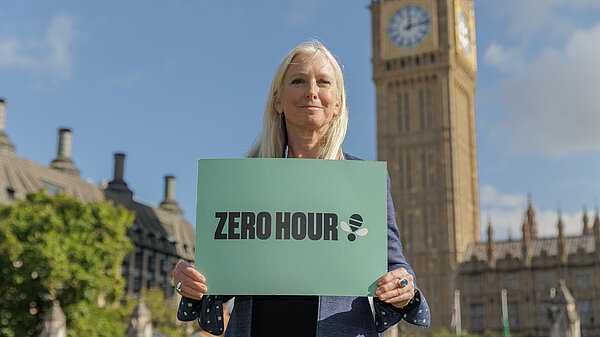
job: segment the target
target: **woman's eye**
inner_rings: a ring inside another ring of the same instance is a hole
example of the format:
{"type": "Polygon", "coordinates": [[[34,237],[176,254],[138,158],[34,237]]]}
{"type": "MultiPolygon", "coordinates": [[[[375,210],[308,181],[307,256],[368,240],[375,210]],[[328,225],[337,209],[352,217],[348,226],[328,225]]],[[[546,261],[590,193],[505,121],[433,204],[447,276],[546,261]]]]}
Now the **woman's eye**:
{"type": "Polygon", "coordinates": [[[302,84],[304,82],[303,79],[298,78],[291,81],[293,82],[290,83],[295,84],[302,84]]]}
{"type": "Polygon", "coordinates": [[[322,79],[321,78],[320,83],[328,85],[332,84],[331,83],[331,81],[326,79],[322,79]]]}

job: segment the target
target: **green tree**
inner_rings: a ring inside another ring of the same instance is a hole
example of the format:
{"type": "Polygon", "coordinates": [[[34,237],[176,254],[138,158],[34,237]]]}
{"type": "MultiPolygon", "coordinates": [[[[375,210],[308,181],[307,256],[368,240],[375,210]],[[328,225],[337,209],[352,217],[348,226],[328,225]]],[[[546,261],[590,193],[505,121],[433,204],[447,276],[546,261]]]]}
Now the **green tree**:
{"type": "Polygon", "coordinates": [[[64,194],[52,197],[43,191],[28,194],[26,200],[18,200],[9,206],[0,204],[0,336],[30,336],[39,333],[43,316],[56,298],[67,316],[68,336],[107,336],[124,335],[127,326],[125,316],[127,308],[117,305],[124,289],[124,280],[120,274],[120,264],[133,247],[125,233],[133,221],[135,215],[121,207],[116,207],[110,202],[93,202],[84,204],[64,194]]]}

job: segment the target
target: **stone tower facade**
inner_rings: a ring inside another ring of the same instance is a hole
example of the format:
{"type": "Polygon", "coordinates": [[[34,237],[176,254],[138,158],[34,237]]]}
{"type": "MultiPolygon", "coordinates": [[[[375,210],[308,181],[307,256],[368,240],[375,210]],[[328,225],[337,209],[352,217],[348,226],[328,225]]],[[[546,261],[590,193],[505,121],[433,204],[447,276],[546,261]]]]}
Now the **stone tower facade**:
{"type": "Polygon", "coordinates": [[[476,71],[475,29],[473,2],[465,0],[372,0],[370,7],[372,18],[372,63],[376,94],[378,160],[387,160],[398,223],[405,254],[417,274],[417,282],[432,307],[432,328],[450,325],[457,267],[468,244],[480,240],[477,158],[474,103],[476,71]]]}

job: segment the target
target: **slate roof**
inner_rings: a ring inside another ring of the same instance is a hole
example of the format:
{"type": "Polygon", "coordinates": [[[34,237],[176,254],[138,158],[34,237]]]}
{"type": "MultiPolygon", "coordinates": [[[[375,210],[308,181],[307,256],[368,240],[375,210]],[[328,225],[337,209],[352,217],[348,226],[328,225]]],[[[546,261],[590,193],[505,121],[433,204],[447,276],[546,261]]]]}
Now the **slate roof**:
{"type": "Polygon", "coordinates": [[[0,203],[8,204],[13,202],[9,196],[9,190],[12,190],[16,199],[24,199],[27,193],[37,191],[45,187],[48,189],[49,183],[57,188],[83,202],[101,201],[105,199],[103,190],[91,183],[82,180],[52,168],[43,166],[13,155],[0,154],[0,203]]]}
{"type": "Polygon", "coordinates": [[[27,193],[37,191],[43,188],[59,190],[83,202],[111,200],[136,213],[134,225],[130,231],[130,236],[136,246],[144,246],[182,257],[189,261],[194,261],[195,232],[189,223],[184,219],[180,210],[171,208],[152,207],[139,203],[129,196],[112,193],[78,177],[50,167],[40,165],[17,156],[12,153],[0,153],[0,203],[9,204],[15,199],[24,199],[27,193]]]}
{"type": "MultiPolygon", "coordinates": [[[[540,256],[544,250],[550,256],[554,256],[558,255],[558,237],[548,237],[546,238],[534,238],[530,239],[529,248],[532,257],[540,256]]],[[[581,235],[579,236],[571,236],[565,238],[566,244],[566,249],[568,254],[575,254],[580,247],[587,253],[595,253],[595,239],[594,235],[581,235]]],[[[494,242],[495,248],[495,255],[497,259],[502,259],[508,256],[521,259],[522,257],[522,240],[511,240],[509,241],[500,241],[494,242]]],[[[464,254],[464,261],[469,261],[473,259],[483,261],[487,261],[487,242],[471,242],[467,247],[464,254]]]]}

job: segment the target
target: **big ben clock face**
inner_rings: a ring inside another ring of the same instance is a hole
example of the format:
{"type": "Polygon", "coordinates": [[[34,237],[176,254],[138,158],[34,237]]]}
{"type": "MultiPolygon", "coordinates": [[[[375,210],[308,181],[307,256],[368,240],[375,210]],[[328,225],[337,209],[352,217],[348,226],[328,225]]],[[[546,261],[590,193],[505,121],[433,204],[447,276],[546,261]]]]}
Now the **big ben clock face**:
{"type": "Polygon", "coordinates": [[[387,28],[387,33],[389,40],[396,46],[405,49],[409,49],[419,45],[420,43],[424,41],[431,29],[431,19],[427,11],[420,6],[410,5],[400,9],[391,16],[387,28]]]}
{"type": "Polygon", "coordinates": [[[468,22],[465,14],[461,12],[459,15],[457,29],[458,38],[460,45],[463,54],[467,56],[471,53],[471,34],[468,22]]]}

